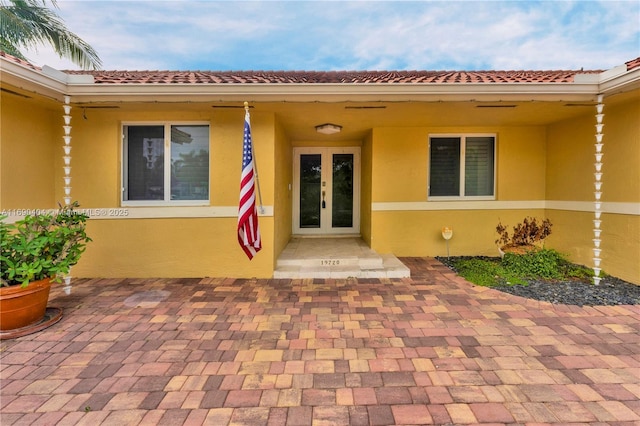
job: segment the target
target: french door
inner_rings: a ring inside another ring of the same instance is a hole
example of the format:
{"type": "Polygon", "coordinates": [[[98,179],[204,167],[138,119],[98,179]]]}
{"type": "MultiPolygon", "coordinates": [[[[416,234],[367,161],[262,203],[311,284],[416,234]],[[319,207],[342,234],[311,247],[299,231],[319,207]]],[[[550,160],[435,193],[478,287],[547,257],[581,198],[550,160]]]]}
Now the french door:
{"type": "Polygon", "coordinates": [[[359,234],[360,178],[360,147],[320,148],[301,147],[294,150],[293,234],[359,234]]]}

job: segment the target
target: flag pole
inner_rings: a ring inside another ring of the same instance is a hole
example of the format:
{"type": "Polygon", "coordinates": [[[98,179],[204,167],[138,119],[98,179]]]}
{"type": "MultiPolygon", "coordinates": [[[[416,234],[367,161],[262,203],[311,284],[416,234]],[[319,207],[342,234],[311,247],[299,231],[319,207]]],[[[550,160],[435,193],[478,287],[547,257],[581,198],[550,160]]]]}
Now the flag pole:
{"type": "MultiPolygon", "coordinates": [[[[251,146],[252,150],[253,162],[253,166],[256,184],[258,192],[259,206],[260,213],[264,215],[264,209],[262,201],[260,185],[259,177],[258,173],[256,157],[255,156],[254,145],[252,142],[251,146]]],[[[245,100],[244,105],[245,111],[247,116],[250,116],[249,111],[249,103],[245,100]]]]}

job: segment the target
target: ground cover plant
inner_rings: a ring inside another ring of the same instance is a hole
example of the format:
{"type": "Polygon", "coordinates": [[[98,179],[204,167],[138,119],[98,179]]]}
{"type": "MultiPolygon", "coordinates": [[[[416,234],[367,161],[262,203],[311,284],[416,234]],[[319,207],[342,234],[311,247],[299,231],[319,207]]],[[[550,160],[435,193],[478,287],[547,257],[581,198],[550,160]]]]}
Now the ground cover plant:
{"type": "Polygon", "coordinates": [[[505,253],[503,258],[495,257],[442,257],[438,259],[467,280],[477,285],[488,286],[499,291],[530,299],[547,302],[581,306],[614,305],[640,305],[640,286],[603,273],[599,274],[603,278],[598,286],[593,284],[593,271],[589,268],[571,263],[561,254],[553,250],[543,249],[522,254],[512,253],[505,253]]]}
{"type": "Polygon", "coordinates": [[[461,276],[475,284],[485,286],[520,285],[527,285],[528,280],[564,281],[568,280],[589,281],[593,276],[593,271],[589,268],[571,263],[559,252],[549,249],[543,249],[536,251],[531,251],[524,254],[506,253],[503,258],[481,257],[460,257],[441,260],[461,276]]]}

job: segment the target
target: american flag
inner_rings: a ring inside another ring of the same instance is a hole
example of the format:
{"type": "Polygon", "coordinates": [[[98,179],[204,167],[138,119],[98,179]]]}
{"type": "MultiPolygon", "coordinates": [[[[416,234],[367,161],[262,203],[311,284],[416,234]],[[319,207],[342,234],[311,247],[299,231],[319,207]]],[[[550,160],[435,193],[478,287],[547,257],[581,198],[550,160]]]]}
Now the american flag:
{"type": "Polygon", "coordinates": [[[243,146],[243,151],[242,170],[240,188],[240,197],[238,217],[238,240],[242,248],[250,260],[261,248],[261,238],[259,228],[255,194],[254,164],[249,112],[247,108],[245,115],[243,146]]]}

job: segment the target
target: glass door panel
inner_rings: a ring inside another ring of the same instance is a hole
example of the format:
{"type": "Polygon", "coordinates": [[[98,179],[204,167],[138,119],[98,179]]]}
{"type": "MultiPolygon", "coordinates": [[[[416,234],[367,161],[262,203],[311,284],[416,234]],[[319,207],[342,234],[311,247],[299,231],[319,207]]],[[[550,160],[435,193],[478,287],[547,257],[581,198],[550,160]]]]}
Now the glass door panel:
{"type": "Polygon", "coordinates": [[[337,147],[333,148],[321,147],[299,147],[294,150],[293,234],[359,234],[359,176],[360,172],[359,157],[359,147],[337,147]]]}
{"type": "Polygon", "coordinates": [[[354,204],[353,195],[353,172],[354,154],[333,154],[332,181],[332,228],[353,228],[353,210],[354,204]]]}
{"type": "Polygon", "coordinates": [[[321,228],[321,193],[322,171],[322,158],[321,154],[300,154],[300,193],[299,218],[300,228],[321,228]]]}

